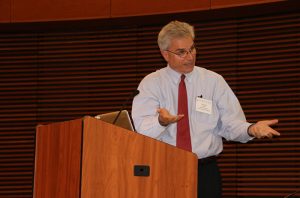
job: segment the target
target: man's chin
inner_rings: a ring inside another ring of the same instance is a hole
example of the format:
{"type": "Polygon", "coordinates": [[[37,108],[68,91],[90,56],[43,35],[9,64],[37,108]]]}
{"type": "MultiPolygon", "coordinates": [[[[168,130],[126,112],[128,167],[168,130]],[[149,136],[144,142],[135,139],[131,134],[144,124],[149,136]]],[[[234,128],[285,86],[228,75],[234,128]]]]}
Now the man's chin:
{"type": "Polygon", "coordinates": [[[188,65],[187,67],[186,65],[185,72],[185,73],[189,73],[193,71],[194,67],[194,65],[188,65]]]}

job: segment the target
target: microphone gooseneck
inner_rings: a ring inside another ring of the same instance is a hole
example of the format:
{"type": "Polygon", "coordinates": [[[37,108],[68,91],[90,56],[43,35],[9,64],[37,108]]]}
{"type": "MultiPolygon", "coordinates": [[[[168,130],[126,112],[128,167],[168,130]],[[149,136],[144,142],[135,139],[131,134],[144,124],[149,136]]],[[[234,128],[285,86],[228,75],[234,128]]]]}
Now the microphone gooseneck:
{"type": "Polygon", "coordinates": [[[285,198],[287,198],[297,194],[299,191],[300,193],[300,190],[298,190],[294,191],[293,193],[291,193],[284,197],[285,198]]]}
{"type": "Polygon", "coordinates": [[[139,90],[135,89],[137,90],[134,90],[123,104],[117,115],[114,120],[112,124],[115,124],[119,117],[121,113],[124,109],[125,105],[129,102],[130,99],[134,97],[138,94],[139,94],[139,90]]]}

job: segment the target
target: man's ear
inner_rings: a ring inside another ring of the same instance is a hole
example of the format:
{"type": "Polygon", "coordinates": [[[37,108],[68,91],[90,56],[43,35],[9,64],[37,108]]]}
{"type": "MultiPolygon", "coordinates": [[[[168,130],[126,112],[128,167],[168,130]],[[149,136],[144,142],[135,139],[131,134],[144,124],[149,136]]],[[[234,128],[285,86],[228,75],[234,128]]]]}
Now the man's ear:
{"type": "Polygon", "coordinates": [[[167,63],[169,59],[169,53],[168,52],[164,50],[160,50],[160,51],[162,55],[166,61],[167,63]]]}

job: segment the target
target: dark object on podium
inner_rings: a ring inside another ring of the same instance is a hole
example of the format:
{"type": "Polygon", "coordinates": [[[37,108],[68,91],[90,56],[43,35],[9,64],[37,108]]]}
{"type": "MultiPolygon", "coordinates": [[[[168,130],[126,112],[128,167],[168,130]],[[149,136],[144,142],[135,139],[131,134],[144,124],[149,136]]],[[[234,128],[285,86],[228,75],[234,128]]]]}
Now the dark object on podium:
{"type": "Polygon", "coordinates": [[[147,177],[145,176],[150,176],[150,167],[147,165],[135,165],[134,168],[134,176],[143,176],[147,177]]]}

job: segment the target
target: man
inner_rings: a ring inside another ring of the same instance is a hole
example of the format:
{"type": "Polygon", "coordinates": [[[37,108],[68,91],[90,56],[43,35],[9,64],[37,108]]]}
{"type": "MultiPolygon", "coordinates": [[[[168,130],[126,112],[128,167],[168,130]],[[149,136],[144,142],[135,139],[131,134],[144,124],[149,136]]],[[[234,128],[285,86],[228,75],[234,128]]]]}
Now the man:
{"type": "Polygon", "coordinates": [[[238,141],[244,143],[254,138],[262,138],[266,137],[270,138],[281,135],[269,126],[278,123],[278,120],[270,120],[260,121],[254,124],[248,123],[245,118],[243,111],[238,100],[222,76],[206,69],[195,66],[196,58],[196,50],[194,40],[195,36],[193,27],[185,22],[173,21],[162,28],[158,36],[158,44],[162,55],[168,64],[163,68],[146,76],[141,82],[138,88],[140,92],[133,100],[132,111],[132,115],[135,126],[138,132],[186,150],[196,153],[199,159],[198,164],[198,185],[198,197],[221,197],[221,179],[218,167],[216,161],[216,157],[221,153],[223,148],[222,137],[228,140],[238,141]]]}

